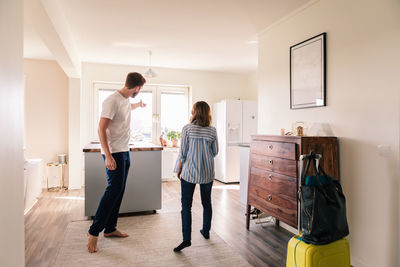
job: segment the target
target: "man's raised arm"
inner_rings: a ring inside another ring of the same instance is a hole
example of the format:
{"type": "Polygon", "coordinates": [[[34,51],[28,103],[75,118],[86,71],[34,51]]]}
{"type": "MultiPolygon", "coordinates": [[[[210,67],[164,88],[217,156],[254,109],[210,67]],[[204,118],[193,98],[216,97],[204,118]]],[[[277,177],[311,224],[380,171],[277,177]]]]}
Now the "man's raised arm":
{"type": "Polygon", "coordinates": [[[141,99],[140,102],[132,104],[131,105],[131,110],[133,110],[139,107],[143,107],[142,108],[147,106],[147,104],[143,103],[141,99]]]}

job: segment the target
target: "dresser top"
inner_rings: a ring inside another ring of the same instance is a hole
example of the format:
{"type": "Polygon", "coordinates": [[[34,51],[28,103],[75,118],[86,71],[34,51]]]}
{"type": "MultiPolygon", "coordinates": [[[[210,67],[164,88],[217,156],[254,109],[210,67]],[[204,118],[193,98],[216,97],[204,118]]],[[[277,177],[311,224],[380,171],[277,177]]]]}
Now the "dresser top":
{"type": "Polygon", "coordinates": [[[319,140],[330,141],[328,140],[336,141],[338,137],[330,136],[299,136],[279,135],[251,135],[252,142],[256,140],[261,141],[268,141],[289,142],[294,142],[309,141],[313,140],[314,141],[319,140]]]}

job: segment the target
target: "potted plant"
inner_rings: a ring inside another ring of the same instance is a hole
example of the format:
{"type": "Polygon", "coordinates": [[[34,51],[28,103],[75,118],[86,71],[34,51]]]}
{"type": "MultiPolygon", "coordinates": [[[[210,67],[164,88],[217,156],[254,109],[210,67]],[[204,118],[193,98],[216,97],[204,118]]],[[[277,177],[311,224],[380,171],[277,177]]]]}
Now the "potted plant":
{"type": "Polygon", "coordinates": [[[172,142],[172,146],[175,147],[179,146],[178,145],[178,140],[180,139],[180,135],[181,136],[179,131],[169,131],[167,134],[167,138],[172,142]]]}

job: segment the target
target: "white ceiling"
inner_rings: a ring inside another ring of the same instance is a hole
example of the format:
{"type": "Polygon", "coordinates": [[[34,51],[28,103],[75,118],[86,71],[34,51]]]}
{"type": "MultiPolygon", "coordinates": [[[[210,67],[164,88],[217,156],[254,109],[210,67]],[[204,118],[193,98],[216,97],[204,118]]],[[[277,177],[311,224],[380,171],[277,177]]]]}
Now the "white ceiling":
{"type": "MultiPolygon", "coordinates": [[[[96,62],[147,66],[149,62],[148,50],[152,51],[152,66],[204,70],[247,73],[257,70],[257,34],[264,29],[309,1],[310,0],[146,0],[52,0],[57,1],[59,14],[52,14],[63,21],[76,52],[82,62],[96,62]]],[[[51,59],[51,54],[32,29],[26,22],[24,56],[30,58],[38,58],[51,59]]]]}

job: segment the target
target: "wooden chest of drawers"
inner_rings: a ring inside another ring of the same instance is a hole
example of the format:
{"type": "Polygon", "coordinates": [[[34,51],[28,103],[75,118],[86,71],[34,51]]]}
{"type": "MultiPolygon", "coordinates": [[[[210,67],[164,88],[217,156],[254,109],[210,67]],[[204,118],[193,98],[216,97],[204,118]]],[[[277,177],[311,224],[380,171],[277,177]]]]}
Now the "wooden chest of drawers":
{"type": "MultiPolygon", "coordinates": [[[[335,179],[339,179],[338,156],[338,142],[336,137],[308,137],[286,136],[258,135],[254,135],[251,142],[250,151],[249,174],[246,226],[249,230],[250,210],[252,206],[276,218],[278,223],[282,221],[293,227],[298,228],[298,207],[297,192],[300,181],[300,168],[299,157],[303,154],[308,154],[312,151],[323,155],[320,163],[326,173],[330,175],[335,179]]],[[[313,172],[312,166],[309,172],[313,172]]]]}

